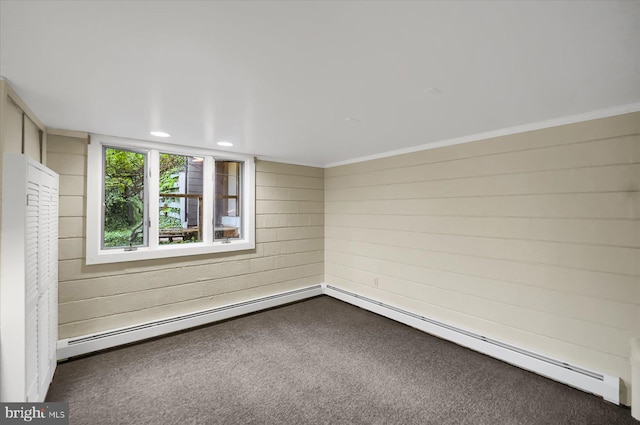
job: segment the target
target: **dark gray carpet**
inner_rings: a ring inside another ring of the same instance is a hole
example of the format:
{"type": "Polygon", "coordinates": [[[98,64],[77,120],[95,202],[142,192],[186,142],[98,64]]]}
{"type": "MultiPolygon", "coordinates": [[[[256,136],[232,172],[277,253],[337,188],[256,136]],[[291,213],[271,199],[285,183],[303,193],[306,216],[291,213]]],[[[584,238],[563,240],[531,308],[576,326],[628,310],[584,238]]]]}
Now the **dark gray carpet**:
{"type": "Polygon", "coordinates": [[[509,365],[328,297],[321,297],[197,329],[67,362],[58,366],[47,401],[69,401],[71,424],[347,424],[636,424],[627,408],[616,406],[596,397],[509,365]]]}

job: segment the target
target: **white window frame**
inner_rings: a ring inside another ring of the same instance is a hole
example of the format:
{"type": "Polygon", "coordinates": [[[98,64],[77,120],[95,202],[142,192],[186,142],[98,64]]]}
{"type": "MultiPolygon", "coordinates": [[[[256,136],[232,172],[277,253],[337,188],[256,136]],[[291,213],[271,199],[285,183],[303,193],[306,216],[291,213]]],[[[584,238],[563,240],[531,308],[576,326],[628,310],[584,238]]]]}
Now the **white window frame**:
{"type": "Polygon", "coordinates": [[[229,252],[255,249],[255,161],[253,156],[178,145],[119,138],[92,134],[88,148],[87,169],[86,265],[132,261],[229,252]],[[104,160],[103,153],[105,146],[147,153],[147,168],[149,172],[146,204],[148,225],[147,246],[140,246],[131,251],[126,248],[102,248],[103,225],[102,221],[104,160]],[[203,188],[203,241],[186,244],[159,244],[159,231],[158,227],[159,213],[159,185],[157,185],[160,153],[204,157],[203,188]],[[242,162],[242,185],[241,238],[222,241],[213,241],[214,229],[213,216],[215,165],[215,160],[229,160],[242,162]]]}

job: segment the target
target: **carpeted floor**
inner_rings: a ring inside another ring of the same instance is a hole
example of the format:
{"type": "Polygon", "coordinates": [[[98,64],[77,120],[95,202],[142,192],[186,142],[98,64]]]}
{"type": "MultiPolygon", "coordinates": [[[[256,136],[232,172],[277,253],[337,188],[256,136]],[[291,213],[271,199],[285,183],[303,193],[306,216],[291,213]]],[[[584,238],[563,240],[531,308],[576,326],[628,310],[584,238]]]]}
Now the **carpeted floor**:
{"type": "Polygon", "coordinates": [[[70,421],[71,425],[92,424],[469,424],[635,424],[629,409],[611,404],[602,399],[528,372],[331,298],[324,296],[182,333],[70,361],[59,365],[46,400],[70,402],[70,421]]]}

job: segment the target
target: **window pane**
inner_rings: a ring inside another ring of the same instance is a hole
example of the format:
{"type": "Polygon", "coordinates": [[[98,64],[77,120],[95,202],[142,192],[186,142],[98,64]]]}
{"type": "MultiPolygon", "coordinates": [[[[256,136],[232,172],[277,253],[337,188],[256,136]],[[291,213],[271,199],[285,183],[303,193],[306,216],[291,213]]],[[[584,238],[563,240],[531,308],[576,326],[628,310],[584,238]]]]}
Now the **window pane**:
{"type": "Polygon", "coordinates": [[[174,244],[196,242],[202,241],[202,222],[203,164],[203,158],[170,154],[160,153],[159,204],[159,244],[174,244]]]}
{"type": "Polygon", "coordinates": [[[241,238],[241,195],[240,191],[241,187],[242,163],[234,161],[216,161],[215,166],[215,189],[214,240],[224,240],[241,238]]]}
{"type": "Polygon", "coordinates": [[[145,211],[145,164],[146,154],[113,148],[104,147],[104,180],[103,239],[103,248],[146,246],[146,229],[144,225],[145,211]]]}

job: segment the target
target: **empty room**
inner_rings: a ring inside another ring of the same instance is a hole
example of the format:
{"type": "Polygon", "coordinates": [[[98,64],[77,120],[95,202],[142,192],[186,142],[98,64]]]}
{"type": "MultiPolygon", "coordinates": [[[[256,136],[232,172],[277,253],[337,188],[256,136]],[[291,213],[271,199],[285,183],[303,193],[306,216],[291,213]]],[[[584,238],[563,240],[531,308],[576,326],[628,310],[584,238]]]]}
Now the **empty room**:
{"type": "Polygon", "coordinates": [[[640,420],[640,1],[0,1],[0,424],[635,424],[640,420]]]}

